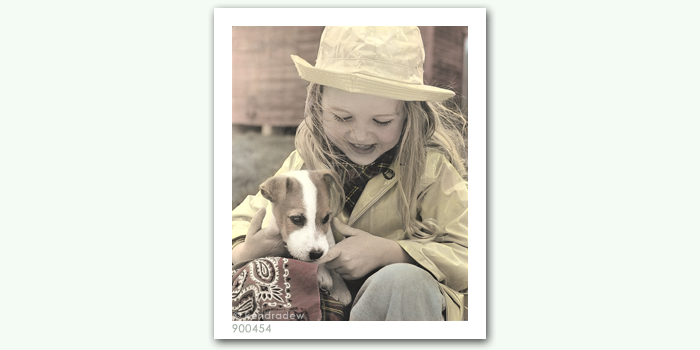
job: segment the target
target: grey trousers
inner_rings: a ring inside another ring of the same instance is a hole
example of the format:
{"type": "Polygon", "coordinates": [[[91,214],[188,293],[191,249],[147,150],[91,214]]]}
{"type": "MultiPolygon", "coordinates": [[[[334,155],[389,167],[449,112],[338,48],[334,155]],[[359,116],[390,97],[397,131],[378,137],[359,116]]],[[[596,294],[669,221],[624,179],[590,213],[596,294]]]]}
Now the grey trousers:
{"type": "Polygon", "coordinates": [[[406,320],[421,321],[444,320],[443,311],[445,307],[445,299],[440,290],[437,282],[430,273],[417,266],[402,263],[388,265],[374,273],[360,288],[352,306],[349,317],[350,321],[397,321],[406,320]]]}

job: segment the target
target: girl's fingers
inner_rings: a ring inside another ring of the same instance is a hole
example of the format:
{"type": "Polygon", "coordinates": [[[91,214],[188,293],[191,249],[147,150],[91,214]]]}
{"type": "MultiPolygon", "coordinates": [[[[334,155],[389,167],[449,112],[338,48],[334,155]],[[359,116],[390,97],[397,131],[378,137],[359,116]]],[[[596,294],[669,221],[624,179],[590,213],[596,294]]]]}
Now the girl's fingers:
{"type": "Polygon", "coordinates": [[[363,231],[358,230],[351,227],[341,222],[340,222],[338,218],[334,218],[333,221],[333,227],[340,233],[344,236],[347,237],[354,236],[363,232],[363,231]]]}
{"type": "Polygon", "coordinates": [[[334,268],[329,267],[331,266],[326,265],[326,267],[333,270],[340,275],[344,275],[343,276],[351,274],[349,270],[341,266],[334,268]]]}
{"type": "Polygon", "coordinates": [[[335,259],[340,255],[341,250],[334,247],[330,248],[326,255],[325,255],[316,261],[317,264],[323,264],[329,262],[331,263],[327,264],[327,267],[331,268],[333,268],[328,265],[333,263],[332,262],[331,261],[335,259]]]}
{"type": "Polygon", "coordinates": [[[251,221],[250,226],[248,230],[246,239],[251,237],[257,233],[261,228],[263,219],[264,219],[266,213],[266,209],[267,208],[263,207],[255,214],[251,221]]]}
{"type": "Polygon", "coordinates": [[[359,279],[347,273],[341,274],[339,272],[339,274],[343,279],[348,280],[354,280],[359,279]]]}
{"type": "Polygon", "coordinates": [[[333,219],[332,223],[334,228],[340,233],[345,236],[346,236],[345,230],[346,231],[348,227],[348,226],[340,222],[338,218],[333,218],[333,219]]]}

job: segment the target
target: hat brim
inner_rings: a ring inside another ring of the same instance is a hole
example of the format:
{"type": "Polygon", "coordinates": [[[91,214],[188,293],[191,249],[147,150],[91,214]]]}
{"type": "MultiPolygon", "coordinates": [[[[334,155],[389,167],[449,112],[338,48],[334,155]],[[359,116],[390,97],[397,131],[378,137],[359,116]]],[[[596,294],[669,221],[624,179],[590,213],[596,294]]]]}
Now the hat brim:
{"type": "Polygon", "coordinates": [[[301,78],[307,81],[340,89],[351,92],[375,95],[398,100],[409,101],[442,101],[454,96],[454,92],[449,90],[427,85],[408,84],[390,80],[383,79],[357,73],[342,73],[312,66],[306,61],[300,57],[292,54],[291,57],[301,78]]]}

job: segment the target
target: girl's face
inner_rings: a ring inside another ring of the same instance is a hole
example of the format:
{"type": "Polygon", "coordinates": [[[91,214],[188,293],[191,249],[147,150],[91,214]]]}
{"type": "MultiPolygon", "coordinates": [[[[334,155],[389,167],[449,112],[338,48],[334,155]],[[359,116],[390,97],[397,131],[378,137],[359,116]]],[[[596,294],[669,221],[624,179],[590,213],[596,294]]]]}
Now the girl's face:
{"type": "Polygon", "coordinates": [[[352,161],[360,165],[368,165],[396,145],[400,138],[405,118],[399,111],[400,101],[367,94],[353,93],[327,86],[324,86],[322,102],[324,130],[328,138],[352,161]]]}

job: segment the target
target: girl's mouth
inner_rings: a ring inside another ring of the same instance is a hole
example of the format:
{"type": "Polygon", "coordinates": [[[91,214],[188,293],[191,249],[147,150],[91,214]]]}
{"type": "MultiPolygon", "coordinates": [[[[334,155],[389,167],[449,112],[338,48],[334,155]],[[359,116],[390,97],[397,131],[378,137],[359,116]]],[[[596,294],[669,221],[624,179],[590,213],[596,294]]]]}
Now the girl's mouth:
{"type": "Polygon", "coordinates": [[[349,144],[354,152],[358,154],[369,154],[373,152],[376,144],[366,145],[350,143],[349,144]]]}

